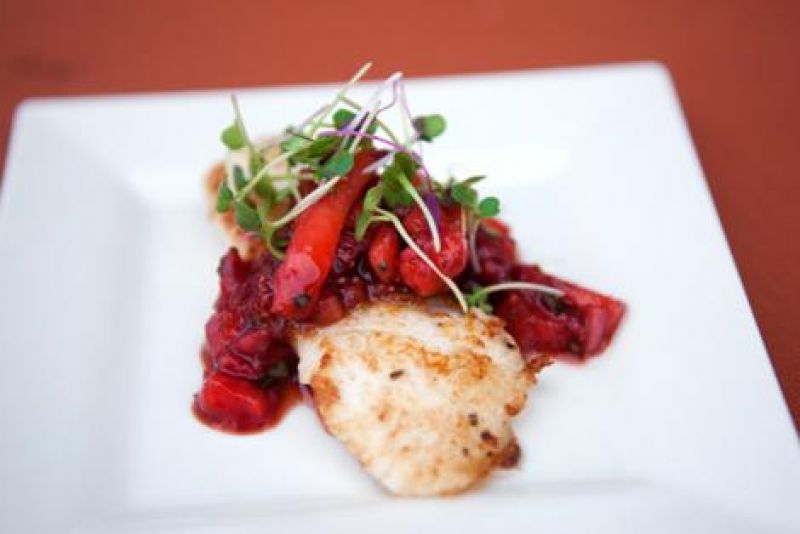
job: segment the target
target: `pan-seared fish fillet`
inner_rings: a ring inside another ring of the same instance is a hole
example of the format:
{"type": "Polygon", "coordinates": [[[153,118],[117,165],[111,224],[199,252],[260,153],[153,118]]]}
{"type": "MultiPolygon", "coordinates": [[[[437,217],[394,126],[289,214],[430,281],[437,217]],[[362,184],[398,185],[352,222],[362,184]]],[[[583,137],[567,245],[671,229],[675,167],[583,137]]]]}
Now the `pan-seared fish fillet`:
{"type": "Polygon", "coordinates": [[[534,382],[538,368],[526,364],[500,319],[475,311],[466,316],[457,311],[406,302],[379,302],[361,306],[336,324],[297,335],[300,381],[311,385],[321,420],[330,433],[343,442],[373,477],[392,493],[410,496],[441,495],[461,492],[486,477],[495,466],[515,466],[520,453],[510,421],[524,406],[527,388],[534,382]]]}

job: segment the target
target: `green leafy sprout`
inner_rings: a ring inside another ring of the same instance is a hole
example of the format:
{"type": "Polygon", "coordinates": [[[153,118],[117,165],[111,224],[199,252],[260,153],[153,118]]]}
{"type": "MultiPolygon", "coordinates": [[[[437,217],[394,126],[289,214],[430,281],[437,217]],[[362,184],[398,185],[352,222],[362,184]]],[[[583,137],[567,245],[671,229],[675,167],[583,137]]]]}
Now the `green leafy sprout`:
{"type": "Polygon", "coordinates": [[[477,255],[477,235],[483,219],[495,217],[500,213],[500,203],[498,198],[491,196],[480,199],[477,191],[474,186],[485,178],[485,176],[474,176],[461,181],[451,181],[446,189],[447,196],[463,207],[466,214],[468,239],[468,245],[471,266],[476,273],[481,271],[480,261],[477,255]]]}
{"type": "Polygon", "coordinates": [[[484,287],[478,286],[464,298],[470,307],[476,307],[487,313],[491,313],[492,309],[491,305],[488,301],[488,297],[493,293],[512,290],[529,291],[534,291],[554,296],[559,298],[564,296],[564,292],[558,289],[545,285],[533,283],[516,282],[506,282],[484,287]]]}
{"type": "Polygon", "coordinates": [[[421,210],[431,234],[434,252],[441,250],[439,223],[422,196],[435,193],[440,202],[461,204],[466,218],[471,262],[475,271],[479,272],[480,266],[475,252],[476,236],[482,219],[496,216],[501,208],[497,197],[481,198],[474,186],[484,177],[478,176],[443,184],[433,179],[423,163],[417,148],[418,143],[431,142],[446,131],[446,121],[440,113],[413,117],[406,102],[401,73],[396,73],[380,84],[365,105],[347,95],[372,66],[367,62],[328,101],[299,124],[287,127],[281,135],[264,141],[254,140],[248,135],[237,98],[232,95],[233,121],[221,132],[221,140],[228,152],[225,179],[218,185],[216,211],[222,213],[233,212],[236,223],[244,231],[258,234],[275,258],[283,258],[286,244],[279,241],[280,230],[325,196],[353,169],[355,153],[363,146],[387,149],[387,155],[365,170],[376,174],[380,178],[365,194],[361,212],[355,227],[355,238],[362,240],[372,222],[386,222],[392,224],[402,239],[446,284],[464,311],[473,306],[485,309],[489,306],[487,298],[492,292],[510,289],[532,289],[553,293],[559,290],[517,282],[480,288],[465,296],[454,281],[444,274],[433,259],[424,253],[410,236],[393,210],[415,206],[421,210]],[[383,117],[389,108],[398,109],[405,140],[395,133],[383,117]],[[392,92],[391,104],[381,107],[381,96],[388,91],[392,92]],[[302,182],[313,182],[312,187],[301,188],[302,182]],[[310,191],[303,196],[299,191],[310,191]]]}

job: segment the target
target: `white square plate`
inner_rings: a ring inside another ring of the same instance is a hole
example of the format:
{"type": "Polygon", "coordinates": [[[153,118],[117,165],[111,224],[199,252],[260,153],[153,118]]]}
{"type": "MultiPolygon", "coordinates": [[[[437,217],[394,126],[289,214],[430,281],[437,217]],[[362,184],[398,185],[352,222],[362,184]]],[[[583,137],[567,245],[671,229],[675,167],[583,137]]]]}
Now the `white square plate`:
{"type": "MultiPolygon", "coordinates": [[[[448,133],[425,152],[434,170],[458,160],[489,174],[487,187],[499,193],[525,258],[567,278],[620,297],[629,303],[629,315],[610,351],[582,366],[559,364],[547,369],[516,424],[525,455],[520,469],[495,475],[481,490],[453,499],[407,500],[386,497],[305,409],[297,409],[273,432],[244,437],[215,433],[195,421],[188,407],[200,380],[198,349],[216,290],[215,266],[226,245],[207,217],[200,179],[222,152],[217,135],[231,117],[226,92],[27,101],[17,112],[0,202],[0,433],[0,529],[4,532],[351,532],[365,529],[374,532],[737,532],[800,531],[800,457],[797,440],[718,221],[667,72],[655,63],[411,81],[407,90],[417,112],[441,112],[449,119],[448,133]]],[[[265,133],[291,123],[331,96],[332,86],[240,91],[250,127],[265,133]]]]}

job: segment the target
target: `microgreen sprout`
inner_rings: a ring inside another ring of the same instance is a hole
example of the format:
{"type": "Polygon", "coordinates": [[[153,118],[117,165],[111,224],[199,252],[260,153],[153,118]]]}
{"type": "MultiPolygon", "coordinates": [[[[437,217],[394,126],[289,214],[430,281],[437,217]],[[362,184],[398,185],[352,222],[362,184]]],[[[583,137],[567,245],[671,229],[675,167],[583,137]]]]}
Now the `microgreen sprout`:
{"type": "Polygon", "coordinates": [[[367,228],[373,221],[375,217],[375,211],[378,207],[382,199],[383,193],[383,184],[379,183],[368,190],[365,195],[362,210],[356,222],[354,235],[358,241],[362,240],[366,233],[367,228]]]}
{"type": "Polygon", "coordinates": [[[224,129],[221,135],[222,142],[231,150],[239,150],[246,147],[251,150],[253,146],[247,134],[242,117],[237,97],[231,94],[231,102],[234,112],[234,120],[232,124],[224,129]]]}
{"type": "MultiPolygon", "coordinates": [[[[396,136],[394,132],[382,121],[376,116],[374,119],[374,123],[376,127],[381,129],[394,143],[400,144],[400,140],[396,136]]],[[[346,104],[356,110],[359,111],[363,109],[363,106],[345,95],[340,99],[342,103],[346,104]]]]}
{"type": "Polygon", "coordinates": [[[270,252],[280,259],[284,255],[278,232],[326,195],[353,170],[356,153],[365,146],[383,145],[389,151],[361,171],[375,174],[380,178],[365,194],[361,213],[356,222],[355,235],[361,241],[373,222],[390,222],[405,243],[443,280],[464,310],[470,305],[488,306],[487,296],[494,291],[513,288],[522,289],[521,283],[509,283],[476,290],[467,299],[452,279],[444,274],[435,263],[410,236],[393,210],[417,205],[430,231],[433,250],[438,253],[442,248],[440,203],[462,205],[462,231],[467,237],[470,259],[477,272],[480,268],[476,252],[476,236],[483,218],[495,216],[499,211],[499,201],[493,197],[480,198],[474,186],[483,177],[474,177],[458,182],[440,183],[433,179],[422,159],[422,142],[431,142],[446,130],[446,122],[443,116],[436,114],[414,116],[409,109],[401,73],[396,73],[379,84],[364,105],[354,100],[346,93],[370,70],[371,62],[360,69],[325,103],[299,124],[289,127],[278,137],[257,147],[248,135],[237,98],[232,96],[234,120],[222,133],[222,141],[229,151],[225,179],[219,185],[216,208],[219,213],[233,211],[237,223],[242,229],[259,234],[270,252]],[[406,142],[402,142],[381,117],[382,113],[393,107],[399,110],[406,142]],[[302,197],[300,183],[312,179],[317,186],[309,193],[302,197]],[[388,103],[381,101],[388,89],[392,92],[388,103]],[[273,220],[269,216],[274,213],[283,213],[273,220]],[[240,159],[247,155],[247,165],[240,159]]]}
{"type": "Polygon", "coordinates": [[[371,62],[366,62],[356,73],[337,93],[333,99],[316,118],[312,121],[309,134],[312,138],[313,136],[319,128],[327,115],[331,112],[346,94],[348,90],[354,86],[367,72],[371,68],[372,64],[371,62]]]}
{"type": "Polygon", "coordinates": [[[413,124],[415,130],[420,139],[430,142],[444,132],[446,128],[446,122],[443,116],[438,114],[432,114],[434,115],[421,116],[414,119],[413,124]]]}
{"type": "Polygon", "coordinates": [[[344,176],[352,170],[354,163],[354,158],[352,154],[348,152],[341,152],[334,155],[321,167],[320,172],[323,178],[330,178],[344,176]]]}
{"type": "Polygon", "coordinates": [[[318,187],[308,195],[304,197],[288,212],[281,218],[270,223],[271,226],[278,228],[284,226],[296,218],[312,205],[327,194],[341,179],[341,176],[337,176],[318,187]]]}
{"type": "Polygon", "coordinates": [[[243,148],[245,145],[245,140],[241,130],[238,124],[234,123],[223,130],[221,137],[222,142],[231,150],[237,150],[243,148]]]}
{"type": "Polygon", "coordinates": [[[269,171],[275,168],[280,164],[286,161],[300,151],[301,147],[291,152],[286,152],[278,156],[270,161],[260,169],[260,170],[245,186],[237,191],[236,198],[240,200],[244,198],[249,192],[253,190],[260,181],[267,176],[269,171]]]}
{"type": "Polygon", "coordinates": [[[354,120],[357,124],[360,120],[360,125],[349,148],[349,153],[354,154],[365,135],[367,132],[369,126],[377,113],[379,105],[379,101],[375,101],[369,111],[363,118],[357,115],[354,120]]]}
{"type": "Polygon", "coordinates": [[[249,231],[257,231],[261,229],[261,223],[256,210],[244,200],[234,202],[234,211],[237,224],[242,228],[249,231]]]}
{"type": "MultiPolygon", "coordinates": [[[[381,174],[379,187],[373,187],[365,196],[360,220],[365,231],[370,216],[382,199],[389,207],[406,206],[416,203],[423,215],[431,233],[433,246],[436,252],[441,251],[441,239],[438,225],[430,207],[417,190],[409,177],[414,175],[418,166],[414,160],[405,153],[395,153],[392,164],[386,167],[381,174]]],[[[356,236],[359,240],[363,238],[364,232],[356,232],[356,236]]],[[[438,202],[434,198],[435,207],[438,211],[438,202]]]]}
{"type": "Polygon", "coordinates": [[[466,296],[466,301],[470,306],[479,308],[486,312],[491,312],[491,306],[488,301],[488,296],[494,292],[514,290],[533,291],[559,297],[564,296],[564,292],[558,289],[540,284],[524,282],[506,282],[484,287],[478,287],[471,293],[466,296]]]}
{"type": "Polygon", "coordinates": [[[339,109],[334,113],[333,118],[333,124],[336,129],[343,129],[349,125],[357,115],[353,112],[346,109],[339,109]]]}
{"type": "Polygon", "coordinates": [[[219,213],[225,213],[229,209],[231,201],[233,200],[233,194],[227,184],[226,180],[221,180],[219,185],[216,206],[216,211],[219,213]]]}
{"type": "Polygon", "coordinates": [[[234,122],[232,126],[236,129],[229,133],[235,133],[233,141],[238,141],[242,146],[238,147],[247,146],[252,151],[254,151],[253,145],[247,133],[244,123],[238,99],[235,95],[231,95],[231,102],[234,112],[234,122]]]}
{"type": "Polygon", "coordinates": [[[483,219],[496,216],[500,210],[499,200],[495,197],[487,197],[480,199],[474,185],[483,180],[486,176],[474,176],[458,182],[451,181],[447,189],[451,199],[462,206],[466,215],[468,232],[468,240],[471,266],[476,273],[481,271],[480,263],[477,253],[477,235],[483,219]]]}
{"type": "Polygon", "coordinates": [[[432,259],[425,254],[407,232],[399,218],[394,213],[377,207],[375,211],[378,215],[375,220],[388,222],[392,223],[398,233],[405,243],[420,257],[448,287],[453,294],[462,310],[466,313],[469,308],[468,304],[463,294],[454,281],[442,272],[432,259]]]}
{"type": "Polygon", "coordinates": [[[478,257],[477,246],[477,236],[481,223],[481,219],[477,217],[472,217],[466,214],[466,210],[463,210],[464,218],[463,220],[474,219],[471,223],[467,222],[468,234],[468,245],[470,265],[476,273],[480,273],[481,269],[480,258],[478,257]]]}
{"type": "Polygon", "coordinates": [[[330,130],[319,133],[320,138],[329,137],[355,137],[369,139],[383,144],[397,152],[403,152],[408,154],[415,158],[419,157],[403,145],[377,135],[352,129],[347,128],[339,131],[330,130]]]}
{"type": "Polygon", "coordinates": [[[403,153],[398,153],[395,157],[396,166],[387,168],[384,172],[384,177],[390,169],[399,169],[393,172],[394,178],[417,205],[420,209],[425,219],[431,233],[434,250],[439,253],[441,249],[441,240],[438,226],[430,209],[410,180],[409,173],[412,177],[417,165],[410,158],[403,153]]]}
{"type": "MultiPolygon", "coordinates": [[[[366,132],[367,128],[377,114],[380,108],[380,98],[382,94],[387,88],[391,87],[402,78],[402,73],[396,72],[378,86],[365,106],[364,105],[354,119],[355,124],[360,124],[359,133],[362,134],[366,132]]],[[[361,135],[355,137],[350,147],[350,152],[354,153],[362,139],[361,135]]]]}

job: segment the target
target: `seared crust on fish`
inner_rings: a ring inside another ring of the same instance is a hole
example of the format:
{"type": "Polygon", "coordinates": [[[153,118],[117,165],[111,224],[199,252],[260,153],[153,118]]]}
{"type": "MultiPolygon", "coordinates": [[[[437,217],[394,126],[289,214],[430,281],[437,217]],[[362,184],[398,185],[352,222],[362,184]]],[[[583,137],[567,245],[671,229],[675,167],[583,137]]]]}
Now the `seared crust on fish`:
{"type": "Polygon", "coordinates": [[[330,433],[343,442],[373,477],[392,493],[409,496],[457,494],[482,480],[497,466],[510,467],[517,463],[520,453],[510,419],[524,408],[527,388],[534,382],[538,367],[527,366],[516,345],[499,319],[474,310],[465,316],[456,310],[430,307],[422,303],[380,302],[363,305],[335,324],[298,334],[296,342],[301,382],[311,385],[321,420],[330,433]]]}

